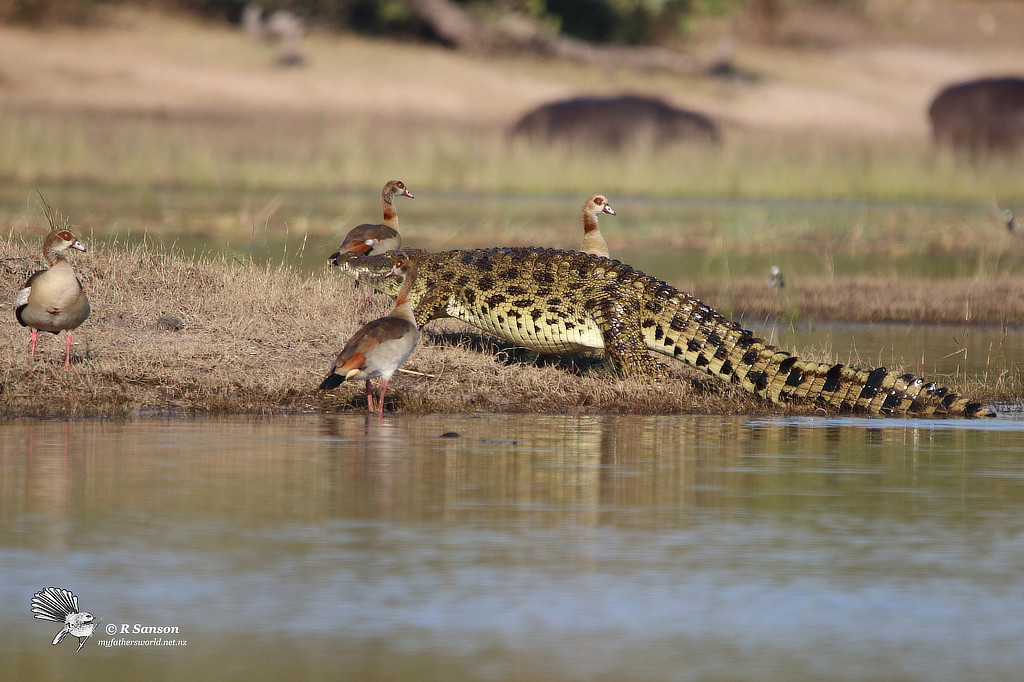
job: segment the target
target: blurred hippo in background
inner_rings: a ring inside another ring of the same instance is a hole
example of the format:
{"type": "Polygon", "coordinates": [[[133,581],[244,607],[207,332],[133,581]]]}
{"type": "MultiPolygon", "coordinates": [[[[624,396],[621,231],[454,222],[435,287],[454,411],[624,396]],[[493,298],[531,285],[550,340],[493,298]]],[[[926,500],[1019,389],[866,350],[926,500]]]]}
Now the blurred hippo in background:
{"type": "Polygon", "coordinates": [[[973,155],[1018,152],[1024,145],[1024,78],[1003,77],[974,80],[948,86],[935,97],[928,110],[935,144],[973,155]]]}
{"type": "Polygon", "coordinates": [[[641,96],[626,95],[608,98],[594,97],[580,97],[546,103],[526,113],[509,131],[513,138],[523,137],[538,142],[599,145],[614,151],[620,151],[629,145],[647,140],[658,147],[666,143],[689,141],[719,143],[720,137],[717,126],[710,118],[702,114],[676,108],[657,98],[641,96]]]}

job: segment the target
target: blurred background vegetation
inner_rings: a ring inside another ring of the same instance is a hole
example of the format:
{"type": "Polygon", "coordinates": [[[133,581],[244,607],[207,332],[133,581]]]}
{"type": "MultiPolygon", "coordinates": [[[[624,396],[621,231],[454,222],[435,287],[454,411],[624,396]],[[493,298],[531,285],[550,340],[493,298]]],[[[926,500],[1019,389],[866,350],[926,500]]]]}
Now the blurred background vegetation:
{"type": "MultiPolygon", "coordinates": [[[[687,40],[698,19],[710,17],[733,17],[745,14],[770,24],[791,0],[440,0],[452,3],[484,19],[515,14],[542,25],[552,32],[590,42],[635,45],[664,44],[687,40]]],[[[414,7],[420,0],[266,0],[260,4],[265,11],[288,9],[312,25],[329,30],[344,30],[367,35],[386,35],[438,42],[444,42],[419,16],[414,7]]],[[[0,22],[41,25],[57,23],[87,24],[95,20],[98,8],[104,5],[127,4],[132,0],[0,0],[0,22]]],[[[142,0],[149,6],[180,10],[208,17],[238,22],[249,0],[142,0]]],[[[817,4],[856,10],[865,0],[812,0],[817,4]]]]}

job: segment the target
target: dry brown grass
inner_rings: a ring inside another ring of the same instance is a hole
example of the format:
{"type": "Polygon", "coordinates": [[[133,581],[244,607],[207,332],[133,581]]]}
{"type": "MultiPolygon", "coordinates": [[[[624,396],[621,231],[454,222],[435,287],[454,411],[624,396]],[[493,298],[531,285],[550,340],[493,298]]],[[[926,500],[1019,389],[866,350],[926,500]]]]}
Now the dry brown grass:
{"type": "MultiPolygon", "coordinates": [[[[177,255],[158,255],[142,246],[128,249],[115,246],[95,248],[75,263],[94,309],[91,317],[75,334],[75,353],[80,361],[67,373],[56,364],[55,345],[47,334],[41,344],[41,356],[33,365],[24,351],[27,331],[15,325],[4,325],[4,345],[14,350],[2,362],[3,388],[0,411],[13,414],[94,416],[125,415],[140,410],[177,410],[211,412],[268,412],[302,407],[302,376],[313,382],[317,373],[315,358],[329,355],[331,317],[340,315],[329,282],[302,278],[294,272],[265,266],[257,268],[224,261],[191,261],[177,255]],[[177,316],[184,326],[179,332],[161,331],[157,325],[160,315],[177,316]]],[[[2,272],[4,292],[14,291],[25,273],[2,272]]],[[[34,251],[21,244],[8,244],[5,252],[19,256],[34,251]]]]}
{"type": "MultiPolygon", "coordinates": [[[[288,412],[364,411],[365,403],[362,382],[348,383],[330,393],[316,388],[342,345],[358,326],[391,306],[374,298],[376,310],[360,313],[365,290],[354,291],[351,283],[326,269],[308,276],[292,268],[160,253],[144,245],[131,247],[99,245],[74,260],[93,307],[92,317],[76,331],[72,369],[62,369],[62,342],[43,334],[34,364],[27,354],[28,331],[17,324],[12,313],[0,328],[0,344],[9,350],[0,357],[0,416],[127,418],[139,414],[188,413],[233,413],[258,415],[288,412]],[[160,316],[173,316],[182,322],[178,332],[158,328],[160,316]]],[[[540,360],[454,321],[431,322],[406,367],[425,375],[397,374],[392,384],[386,409],[407,412],[704,413],[708,414],[806,412],[811,408],[769,406],[721,383],[677,365],[677,377],[659,386],[614,377],[593,368],[598,359],[584,357],[540,360]]],[[[38,246],[10,236],[0,244],[0,290],[8,306],[27,274],[37,267],[38,246]]],[[[1009,376],[994,387],[969,386],[982,398],[1021,394],[1020,376],[1009,376]]]]}
{"type": "MultiPolygon", "coordinates": [[[[144,246],[100,245],[74,261],[94,309],[91,318],[75,332],[73,367],[66,372],[61,366],[58,340],[43,334],[34,364],[27,354],[28,333],[12,317],[0,327],[0,344],[9,349],[0,362],[0,414],[11,416],[66,417],[129,417],[136,414],[175,412],[267,414],[294,411],[365,410],[362,382],[347,384],[331,393],[316,389],[339,349],[358,326],[390,306],[381,300],[375,311],[359,314],[364,292],[355,292],[351,283],[326,270],[309,277],[292,268],[203,259],[158,253],[144,246]],[[178,317],[183,326],[178,332],[157,328],[160,316],[178,317]]],[[[583,376],[552,366],[536,366],[517,361],[522,356],[459,325],[435,323],[406,367],[430,376],[399,374],[393,382],[387,408],[416,412],[508,411],[545,412],[729,412],[756,409],[756,403],[727,389],[692,390],[687,382],[651,388],[618,378],[583,376]],[[499,352],[481,352],[473,345],[499,352]]],[[[0,286],[8,304],[26,276],[38,266],[35,246],[10,237],[1,245],[0,286]]]]}

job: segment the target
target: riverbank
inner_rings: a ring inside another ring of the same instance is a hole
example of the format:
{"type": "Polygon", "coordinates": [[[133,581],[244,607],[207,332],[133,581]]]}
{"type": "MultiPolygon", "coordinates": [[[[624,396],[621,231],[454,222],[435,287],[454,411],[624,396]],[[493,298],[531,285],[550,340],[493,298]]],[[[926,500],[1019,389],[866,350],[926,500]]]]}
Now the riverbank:
{"type": "MultiPolygon", "coordinates": [[[[74,333],[73,365],[63,369],[63,338],[41,333],[35,363],[28,356],[29,331],[17,325],[12,313],[0,332],[0,414],[7,417],[79,417],[130,418],[138,415],[323,413],[366,410],[362,382],[350,383],[328,393],[317,388],[346,339],[362,324],[390,309],[390,302],[374,293],[370,310],[363,311],[366,288],[357,289],[328,269],[308,275],[288,266],[260,265],[156,251],[144,245],[128,246],[100,244],[73,260],[92,304],[92,316],[74,333]]],[[[527,354],[454,321],[437,321],[427,324],[420,344],[405,368],[418,374],[399,373],[393,380],[385,409],[409,413],[460,412],[776,414],[813,412],[809,406],[771,406],[721,382],[673,363],[674,379],[658,387],[590,371],[597,357],[564,358],[538,363],[527,354]]],[[[0,287],[7,306],[27,275],[38,267],[37,245],[10,237],[1,246],[0,287]]],[[[1008,370],[985,386],[973,377],[929,377],[980,400],[1011,400],[1022,395],[1019,367],[1008,370]]],[[[893,303],[907,287],[896,287],[886,299],[893,303]]],[[[961,304],[949,298],[951,315],[961,304]]],[[[812,353],[813,360],[826,361],[831,358],[812,353]]]]}

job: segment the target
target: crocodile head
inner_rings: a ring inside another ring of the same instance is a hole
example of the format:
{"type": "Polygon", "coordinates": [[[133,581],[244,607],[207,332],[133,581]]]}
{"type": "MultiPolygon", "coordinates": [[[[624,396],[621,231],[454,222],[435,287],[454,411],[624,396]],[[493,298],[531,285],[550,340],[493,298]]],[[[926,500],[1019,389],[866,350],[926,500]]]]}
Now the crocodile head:
{"type": "Polygon", "coordinates": [[[341,254],[332,261],[332,265],[337,267],[341,275],[352,278],[358,282],[366,284],[388,295],[396,296],[401,285],[401,281],[388,275],[403,256],[401,252],[389,251],[381,255],[367,256],[353,252],[341,254]]]}

